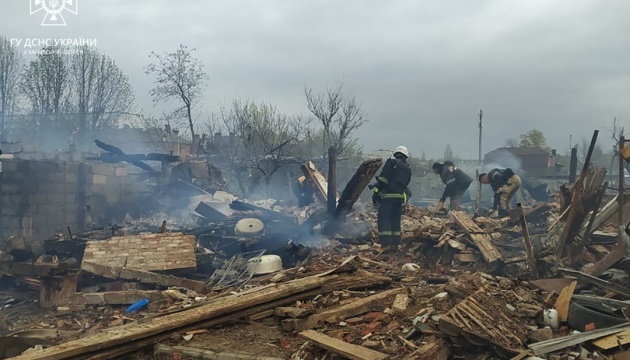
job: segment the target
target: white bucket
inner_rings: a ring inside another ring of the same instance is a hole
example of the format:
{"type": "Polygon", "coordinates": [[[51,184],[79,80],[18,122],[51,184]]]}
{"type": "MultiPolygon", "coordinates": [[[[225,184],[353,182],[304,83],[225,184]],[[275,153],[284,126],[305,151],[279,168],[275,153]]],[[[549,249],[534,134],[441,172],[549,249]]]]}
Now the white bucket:
{"type": "Polygon", "coordinates": [[[545,324],[545,325],[550,326],[553,330],[557,330],[559,327],[559,320],[557,311],[554,309],[549,309],[544,311],[543,316],[543,320],[545,324]]]}

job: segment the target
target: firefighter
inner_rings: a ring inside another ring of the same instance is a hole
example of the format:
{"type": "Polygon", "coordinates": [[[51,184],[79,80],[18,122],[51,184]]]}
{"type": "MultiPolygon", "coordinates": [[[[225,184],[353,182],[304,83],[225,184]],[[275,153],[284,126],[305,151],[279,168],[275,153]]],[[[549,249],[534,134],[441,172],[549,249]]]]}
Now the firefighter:
{"type": "Polygon", "coordinates": [[[298,177],[294,191],[295,194],[298,199],[298,206],[303,207],[308,206],[314,203],[314,190],[312,186],[305,176],[298,177]]]}
{"type": "Polygon", "coordinates": [[[378,208],[378,218],[377,222],[379,242],[382,250],[382,254],[388,257],[395,255],[401,240],[401,219],[403,207],[411,196],[411,192],[408,188],[412,173],[411,169],[407,161],[409,153],[405,146],[399,146],[394,152],[391,158],[387,160],[380,175],[376,177],[377,182],[372,186],[373,190],[372,201],[378,208]]]}
{"type": "Polygon", "coordinates": [[[489,215],[493,215],[498,210],[498,215],[501,217],[509,216],[510,204],[513,196],[520,188],[522,184],[520,177],[513,172],[511,168],[501,169],[496,169],[496,168],[486,173],[479,174],[479,182],[483,184],[490,184],[494,192],[494,201],[493,208],[489,215]]]}
{"type": "Polygon", "coordinates": [[[440,199],[436,206],[438,211],[443,212],[447,212],[444,206],[447,198],[450,198],[449,206],[449,210],[459,210],[462,197],[470,185],[473,181],[473,179],[459,168],[455,167],[453,162],[449,161],[442,163],[436,162],[431,166],[434,173],[439,175],[442,181],[446,186],[440,199]]]}

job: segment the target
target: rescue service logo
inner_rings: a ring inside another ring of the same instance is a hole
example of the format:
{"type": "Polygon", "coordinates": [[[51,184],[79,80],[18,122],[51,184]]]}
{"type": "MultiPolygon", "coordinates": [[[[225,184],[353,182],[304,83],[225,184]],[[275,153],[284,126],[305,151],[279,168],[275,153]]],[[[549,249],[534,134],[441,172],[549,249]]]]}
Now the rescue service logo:
{"type": "Polygon", "coordinates": [[[66,22],[63,16],[64,11],[77,15],[78,15],[78,0],[30,0],[30,13],[31,15],[39,13],[43,10],[45,14],[41,26],[67,26],[66,22]]]}

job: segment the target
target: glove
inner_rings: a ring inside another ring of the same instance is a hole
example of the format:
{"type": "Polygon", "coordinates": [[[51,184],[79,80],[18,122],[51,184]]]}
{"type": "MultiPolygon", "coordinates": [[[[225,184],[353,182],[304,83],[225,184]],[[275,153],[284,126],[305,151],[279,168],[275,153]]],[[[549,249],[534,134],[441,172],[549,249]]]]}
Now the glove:
{"type": "Polygon", "coordinates": [[[374,192],[372,196],[372,202],[375,206],[379,201],[378,193],[374,192]]]}
{"type": "Polygon", "coordinates": [[[445,208],[445,202],[443,201],[439,201],[436,206],[437,210],[441,210],[445,208]]]}
{"type": "Polygon", "coordinates": [[[496,210],[497,209],[493,209],[488,212],[488,217],[491,217],[495,214],[496,210]]]}

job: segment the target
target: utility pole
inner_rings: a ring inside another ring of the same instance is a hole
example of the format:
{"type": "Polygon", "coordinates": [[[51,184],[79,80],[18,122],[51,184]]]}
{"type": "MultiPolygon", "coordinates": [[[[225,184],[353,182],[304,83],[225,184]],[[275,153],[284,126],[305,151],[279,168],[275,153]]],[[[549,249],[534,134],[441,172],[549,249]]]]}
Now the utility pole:
{"type": "Polygon", "coordinates": [[[479,166],[482,166],[482,136],[483,120],[482,122],[483,116],[483,111],[479,109],[478,117],[479,115],[479,149],[478,158],[479,166]]]}

